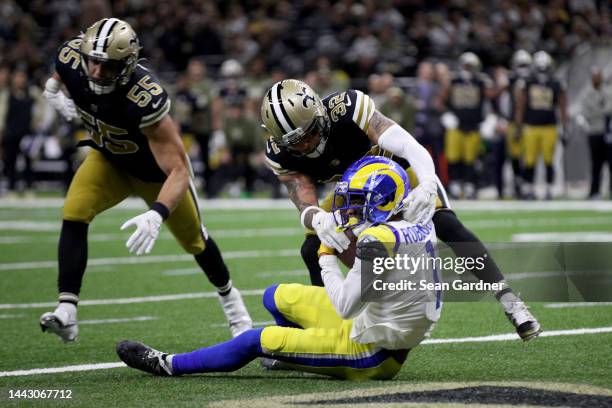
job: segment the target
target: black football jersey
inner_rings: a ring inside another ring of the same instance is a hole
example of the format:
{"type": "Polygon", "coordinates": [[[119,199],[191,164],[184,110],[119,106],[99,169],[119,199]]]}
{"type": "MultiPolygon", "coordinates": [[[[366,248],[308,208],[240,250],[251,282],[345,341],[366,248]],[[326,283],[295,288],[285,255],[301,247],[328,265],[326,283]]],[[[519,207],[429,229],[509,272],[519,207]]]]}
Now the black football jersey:
{"type": "Polygon", "coordinates": [[[322,154],[317,157],[300,156],[276,145],[270,137],[266,144],[266,162],[276,175],[298,173],[310,176],[315,182],[324,183],[335,181],[340,178],[352,163],[367,155],[384,155],[392,158],[406,168],[409,164],[401,158],[395,158],[387,152],[381,151],[378,146],[373,146],[367,135],[369,121],[375,110],[375,104],[369,96],[358,90],[337,91],[322,99],[325,108],[330,121],[330,129],[322,154]]]}
{"type": "Polygon", "coordinates": [[[531,76],[525,81],[524,86],[527,100],[525,110],[524,122],[529,125],[543,126],[546,125],[554,125],[557,123],[556,114],[556,108],[558,104],[559,95],[562,88],[560,82],[552,76],[548,75],[535,74],[531,76]]]}
{"type": "Polygon", "coordinates": [[[78,37],[60,46],[54,66],[75,104],[80,117],[90,134],[90,139],[79,142],[79,146],[89,146],[98,150],[112,163],[129,174],[146,182],[163,182],[167,177],[158,165],[150,149],[147,138],[142,132],[142,128],[152,125],[162,119],[170,110],[170,98],[153,73],[141,65],[137,65],[128,83],[123,86],[119,86],[109,94],[99,95],[91,91],[82,65],[79,50],[81,39],[78,37]]]}
{"type": "Polygon", "coordinates": [[[483,120],[483,107],[485,100],[485,88],[489,86],[490,80],[485,75],[481,74],[468,79],[463,78],[459,75],[453,75],[450,85],[448,102],[449,108],[458,118],[458,128],[463,131],[473,131],[479,129],[479,125],[483,120]]]}

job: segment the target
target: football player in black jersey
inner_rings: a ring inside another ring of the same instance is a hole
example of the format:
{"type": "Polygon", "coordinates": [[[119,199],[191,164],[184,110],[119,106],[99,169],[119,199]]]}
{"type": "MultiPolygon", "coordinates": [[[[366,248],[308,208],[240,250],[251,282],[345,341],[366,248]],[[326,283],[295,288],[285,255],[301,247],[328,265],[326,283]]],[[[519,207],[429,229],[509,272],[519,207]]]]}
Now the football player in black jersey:
{"type": "Polygon", "coordinates": [[[187,253],[191,253],[219,292],[219,298],[234,336],[250,328],[252,323],[238,290],[232,287],[228,271],[217,245],[209,236],[201,220],[195,191],[190,174],[190,164],[175,124],[169,114],[170,106],[169,96],[150,71],[139,63],[139,42],[136,34],[128,23],[115,18],[105,18],[95,23],[81,35],[59,47],[53,75],[46,83],[44,94],[51,105],[69,120],[79,116],[90,132],[91,138],[78,143],[92,148],[76,173],[66,196],[58,252],[59,276],[59,304],[54,311],[43,314],[40,319],[42,329],[56,334],[66,341],[74,341],[77,336],[77,304],[87,261],[87,245],[88,226],[96,215],[116,205],[132,194],[140,196],[150,206],[149,210],[125,222],[121,229],[137,227],[126,243],[130,252],[140,255],[151,252],[163,221],[187,253]],[[68,97],[60,88],[63,83],[68,93],[68,97]]]}
{"type": "MultiPolygon", "coordinates": [[[[408,170],[412,191],[406,199],[404,217],[414,223],[426,222],[433,217],[437,235],[460,256],[475,257],[487,254],[487,250],[477,237],[462,224],[450,208],[443,188],[435,175],[434,164],[428,152],[407,132],[391,120],[380,113],[369,96],[357,90],[335,92],[321,99],[305,82],[289,79],[274,84],[263,98],[261,112],[263,127],[271,134],[266,146],[266,160],[268,165],[287,188],[291,199],[300,213],[301,222],[308,232],[301,249],[301,254],[309,270],[311,281],[314,285],[323,286],[317,253],[321,243],[341,253],[348,248],[350,240],[345,233],[337,230],[334,216],[331,212],[333,194],[319,202],[315,184],[336,181],[352,162],[370,153],[390,156],[408,170]],[[453,245],[468,242],[472,245],[453,245]]],[[[504,289],[495,294],[522,339],[528,340],[540,334],[540,325],[521,300],[504,282],[504,289]]],[[[478,278],[486,282],[503,282],[504,278],[489,254],[485,256],[486,267],[481,271],[473,271],[478,278]]]]}
{"type": "Polygon", "coordinates": [[[541,154],[546,167],[546,180],[547,184],[546,199],[552,199],[552,186],[554,179],[553,157],[558,137],[557,124],[561,124],[562,134],[568,123],[568,118],[566,106],[566,92],[560,81],[555,78],[552,73],[553,61],[549,54],[544,51],[539,51],[534,54],[533,59],[534,72],[524,80],[518,82],[519,89],[515,111],[517,132],[522,131],[523,146],[524,186],[524,196],[529,199],[535,198],[533,186],[534,178],[534,170],[537,160],[541,154]]]}
{"type": "Polygon", "coordinates": [[[483,110],[485,101],[497,95],[490,78],[481,72],[481,62],[477,55],[471,52],[466,52],[461,55],[459,59],[460,70],[452,74],[450,82],[443,88],[440,94],[440,106],[447,105],[449,110],[457,117],[458,121],[457,129],[448,129],[445,135],[445,154],[448,162],[449,184],[449,191],[452,196],[458,198],[463,196],[470,199],[476,198],[476,176],[475,163],[481,149],[482,144],[479,129],[480,123],[484,121],[483,110]]]}
{"type": "Polygon", "coordinates": [[[523,49],[519,49],[514,54],[512,58],[511,65],[512,70],[508,78],[508,82],[506,88],[509,98],[509,107],[508,112],[505,112],[503,116],[509,121],[506,136],[506,147],[508,155],[511,160],[512,168],[514,175],[514,187],[517,198],[521,196],[522,174],[521,161],[522,135],[516,131],[515,116],[515,102],[520,91],[520,82],[526,80],[531,74],[532,57],[530,53],[523,49]]]}

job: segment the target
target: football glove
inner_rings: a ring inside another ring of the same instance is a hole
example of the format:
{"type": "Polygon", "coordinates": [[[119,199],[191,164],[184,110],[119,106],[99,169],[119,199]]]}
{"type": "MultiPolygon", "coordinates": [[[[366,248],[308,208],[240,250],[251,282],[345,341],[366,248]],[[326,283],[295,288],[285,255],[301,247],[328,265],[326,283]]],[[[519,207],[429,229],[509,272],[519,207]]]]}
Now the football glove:
{"type": "Polygon", "coordinates": [[[344,232],[337,229],[336,222],[332,213],[323,211],[319,211],[312,217],[312,225],[322,243],[327,247],[335,249],[337,252],[341,253],[348,248],[350,241],[344,232]]]}
{"type": "Polygon", "coordinates": [[[402,213],[403,219],[412,223],[425,224],[431,219],[434,213],[437,193],[437,183],[433,180],[425,180],[410,192],[403,202],[404,206],[402,213]]]}
{"type": "Polygon", "coordinates": [[[60,82],[53,78],[49,78],[46,83],[43,95],[52,107],[56,110],[68,121],[70,121],[78,116],[76,110],[73,100],[67,97],[59,88],[60,86],[60,82]]]}
{"type": "Polygon", "coordinates": [[[130,252],[139,255],[150,253],[159,234],[159,233],[163,219],[159,212],[154,210],[150,210],[125,222],[121,227],[122,231],[132,226],[136,226],[136,229],[126,242],[126,246],[130,252]]]}

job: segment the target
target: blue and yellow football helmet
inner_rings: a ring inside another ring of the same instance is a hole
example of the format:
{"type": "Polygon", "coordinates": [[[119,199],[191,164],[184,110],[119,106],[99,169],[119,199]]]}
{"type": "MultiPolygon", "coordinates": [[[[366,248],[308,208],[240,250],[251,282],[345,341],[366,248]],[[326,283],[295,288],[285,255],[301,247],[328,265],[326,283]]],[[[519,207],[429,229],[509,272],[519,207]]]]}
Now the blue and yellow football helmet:
{"type": "Polygon", "coordinates": [[[388,221],[392,216],[400,212],[403,207],[403,201],[407,196],[410,190],[410,182],[405,170],[393,160],[380,156],[367,156],[352,164],[345,172],[335,189],[332,210],[337,224],[340,229],[352,228],[367,222],[374,225],[388,221]]]}

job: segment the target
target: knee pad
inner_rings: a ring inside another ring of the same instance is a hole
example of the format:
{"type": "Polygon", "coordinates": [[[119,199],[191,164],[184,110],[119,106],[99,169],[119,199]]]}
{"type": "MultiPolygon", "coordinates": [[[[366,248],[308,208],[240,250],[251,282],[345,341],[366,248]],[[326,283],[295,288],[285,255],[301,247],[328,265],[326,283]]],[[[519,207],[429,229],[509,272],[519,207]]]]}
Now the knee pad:
{"type": "Polygon", "coordinates": [[[273,313],[278,311],[274,298],[274,295],[279,285],[280,284],[275,284],[265,289],[262,299],[263,305],[270,313],[273,313]]]}

